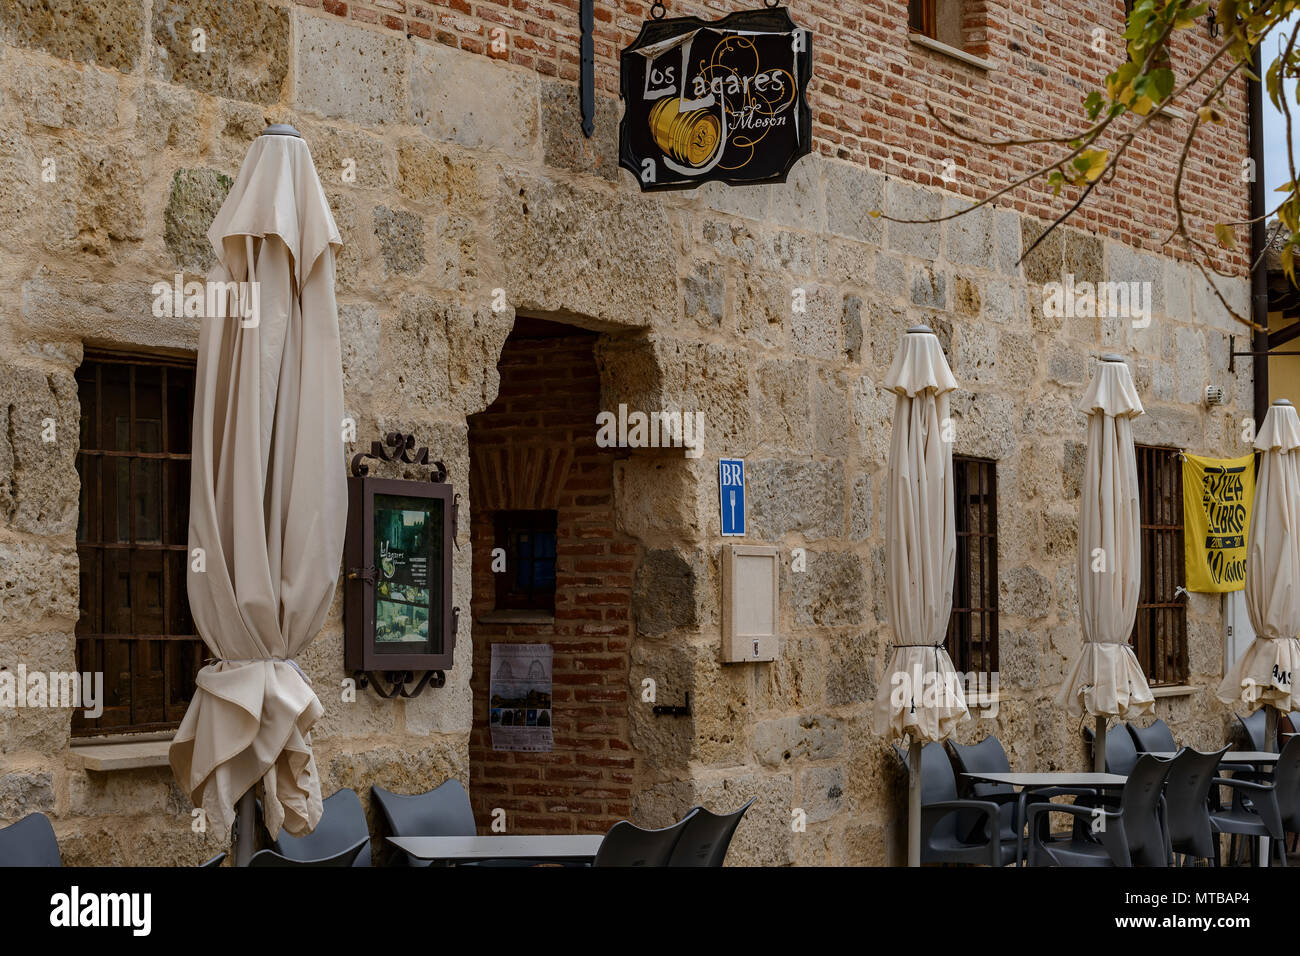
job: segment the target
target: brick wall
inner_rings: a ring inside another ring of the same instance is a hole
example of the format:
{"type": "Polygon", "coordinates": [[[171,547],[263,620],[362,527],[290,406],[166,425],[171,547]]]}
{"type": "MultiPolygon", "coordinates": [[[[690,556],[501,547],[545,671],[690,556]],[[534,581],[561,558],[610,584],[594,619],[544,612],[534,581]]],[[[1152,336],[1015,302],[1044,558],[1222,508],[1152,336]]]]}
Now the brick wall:
{"type": "Polygon", "coordinates": [[[596,447],[594,424],[601,389],[589,334],[559,338],[509,338],[501,356],[499,396],[485,412],[470,418],[471,498],[473,557],[473,728],[470,738],[470,792],[479,829],[487,833],[493,807],[505,808],[509,832],[601,832],[630,813],[637,761],[629,745],[628,712],[631,584],[636,545],[615,531],[612,452],[596,447]],[[494,608],[495,584],[491,567],[494,510],[500,508],[557,509],[556,599],[553,625],[496,624],[480,617],[494,608]],[[553,753],[493,752],[488,726],[488,684],[492,643],[549,643],[554,647],[553,724],[555,748],[553,753]]]}
{"type": "MultiPolygon", "coordinates": [[[[1124,0],[1017,0],[1001,3],[967,0],[964,20],[969,50],[996,63],[991,73],[908,42],[907,0],[797,1],[788,4],[795,21],[814,32],[814,63],[810,99],[814,120],[814,150],[895,176],[981,199],[1039,166],[1046,154],[1040,146],[997,152],[947,134],[926,110],[982,138],[1071,133],[1086,126],[1081,99],[1124,61],[1124,0]],[[942,180],[948,160],[956,164],[954,183],[942,180]],[[1104,49],[1094,50],[1094,29],[1103,30],[1104,49]]],[[[294,0],[299,6],[322,9],[324,14],[385,28],[532,69],[542,75],[577,82],[579,74],[578,0],[370,0],[294,0]]],[[[1153,119],[1113,182],[1096,191],[1074,221],[1082,227],[1139,248],[1160,249],[1174,222],[1168,193],[1189,121],[1185,117],[1153,119]]],[[[1247,156],[1245,83],[1239,77],[1230,83],[1220,109],[1229,117],[1225,126],[1202,128],[1183,188],[1198,235],[1207,239],[1206,223],[1245,220],[1248,206],[1240,165],[1247,156]]],[[[638,0],[596,0],[593,35],[597,92],[617,98],[619,87],[618,52],[635,38],[652,5],[638,0]]],[[[1192,77],[1221,40],[1211,40],[1203,21],[1179,33],[1170,47],[1179,84],[1192,77]]],[[[1078,197],[1072,189],[1056,197],[1036,179],[999,202],[1050,221],[1078,197]]],[[[712,18],[760,4],[668,1],[667,15],[712,18]]],[[[1222,254],[1222,267],[1244,274],[1244,252],[1222,254]]],[[[1191,91],[1205,93],[1223,74],[1216,67],[1191,91]]]]}

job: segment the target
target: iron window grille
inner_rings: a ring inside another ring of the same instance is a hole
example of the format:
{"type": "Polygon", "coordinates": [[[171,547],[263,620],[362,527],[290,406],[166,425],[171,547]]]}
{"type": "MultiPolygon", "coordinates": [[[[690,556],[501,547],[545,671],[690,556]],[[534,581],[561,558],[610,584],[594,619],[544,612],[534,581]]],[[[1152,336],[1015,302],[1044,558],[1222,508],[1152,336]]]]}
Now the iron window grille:
{"type": "Polygon", "coordinates": [[[86,718],[82,710],[73,711],[73,736],[172,729],[179,725],[191,698],[204,652],[189,612],[186,583],[194,366],[192,361],[90,352],[76,374],[80,404],[80,440],[75,462],[81,483],[77,547],[79,561],[80,607],[75,633],[78,671],[104,674],[104,709],[100,718],[86,718]]]}
{"type": "Polygon", "coordinates": [[[1140,664],[1151,685],[1179,684],[1186,681],[1188,672],[1186,605],[1179,597],[1178,590],[1185,580],[1182,469],[1178,449],[1138,445],[1136,450],[1141,519],[1141,582],[1138,609],[1131,640],[1140,664]]]}
{"type": "Polygon", "coordinates": [[[957,670],[966,673],[990,674],[998,669],[998,632],[997,493],[996,464],[993,460],[953,455],[955,529],[957,548],[952,610],[945,644],[957,670]]]}

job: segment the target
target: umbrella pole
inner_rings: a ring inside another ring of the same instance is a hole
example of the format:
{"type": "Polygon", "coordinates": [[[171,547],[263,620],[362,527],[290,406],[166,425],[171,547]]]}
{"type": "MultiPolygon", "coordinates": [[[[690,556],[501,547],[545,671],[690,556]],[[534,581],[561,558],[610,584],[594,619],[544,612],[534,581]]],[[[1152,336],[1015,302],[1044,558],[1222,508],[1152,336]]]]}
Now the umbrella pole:
{"type": "Polygon", "coordinates": [[[921,765],[922,741],[913,735],[910,743],[909,754],[909,797],[908,820],[908,867],[919,867],[920,863],[921,828],[920,824],[921,806],[921,765]]]}
{"type": "Polygon", "coordinates": [[[250,788],[240,799],[237,808],[235,827],[234,865],[238,867],[247,867],[255,851],[255,838],[256,810],[254,788],[250,788]]]}
{"type": "Polygon", "coordinates": [[[1100,773],[1105,772],[1106,730],[1107,718],[1099,715],[1096,719],[1094,741],[1094,771],[1100,773]]]}
{"type": "Polygon", "coordinates": [[[1277,736],[1278,710],[1271,706],[1266,705],[1266,749],[1270,752],[1277,752],[1277,736]]]}

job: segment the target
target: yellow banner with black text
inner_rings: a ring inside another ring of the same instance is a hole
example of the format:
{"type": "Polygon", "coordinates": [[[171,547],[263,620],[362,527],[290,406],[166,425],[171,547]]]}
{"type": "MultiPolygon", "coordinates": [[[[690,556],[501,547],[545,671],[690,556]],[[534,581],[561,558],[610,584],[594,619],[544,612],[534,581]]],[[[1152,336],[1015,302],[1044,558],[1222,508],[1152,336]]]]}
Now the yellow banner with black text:
{"type": "Polygon", "coordinates": [[[1227,592],[1244,588],[1248,533],[1255,485],[1253,454],[1234,459],[1215,459],[1186,454],[1183,459],[1182,477],[1184,512],[1186,590],[1196,592],[1227,592]]]}

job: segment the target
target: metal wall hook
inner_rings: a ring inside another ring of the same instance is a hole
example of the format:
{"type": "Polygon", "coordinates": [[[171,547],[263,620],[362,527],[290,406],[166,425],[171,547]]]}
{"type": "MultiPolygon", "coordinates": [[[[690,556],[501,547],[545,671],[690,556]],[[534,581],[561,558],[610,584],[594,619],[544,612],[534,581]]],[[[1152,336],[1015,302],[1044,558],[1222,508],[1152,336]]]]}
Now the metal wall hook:
{"type": "Polygon", "coordinates": [[[685,695],[685,703],[682,705],[657,705],[653,707],[653,713],[657,716],[691,716],[690,701],[690,695],[688,691],[685,695]]]}

